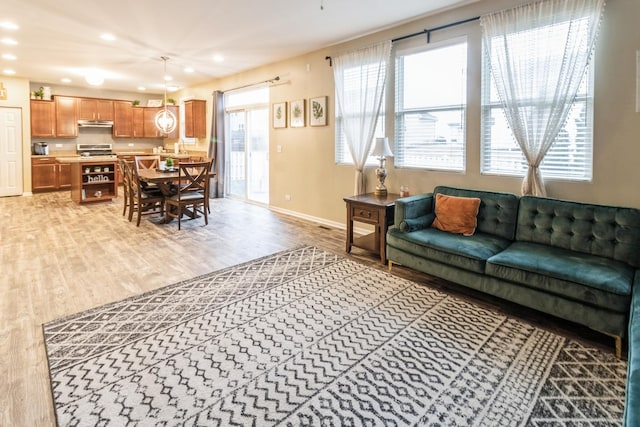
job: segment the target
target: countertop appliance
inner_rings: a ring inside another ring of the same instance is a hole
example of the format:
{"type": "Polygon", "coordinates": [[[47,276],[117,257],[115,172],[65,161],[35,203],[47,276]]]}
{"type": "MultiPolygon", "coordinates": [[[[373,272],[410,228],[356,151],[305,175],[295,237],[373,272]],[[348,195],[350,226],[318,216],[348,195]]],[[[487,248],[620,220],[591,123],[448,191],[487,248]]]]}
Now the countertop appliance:
{"type": "Polygon", "coordinates": [[[81,156],[89,157],[94,156],[109,156],[116,157],[116,155],[112,150],[112,144],[108,143],[89,144],[79,143],[77,146],[77,153],[81,156]]]}
{"type": "Polygon", "coordinates": [[[48,155],[49,153],[49,148],[47,143],[45,142],[37,142],[35,143],[34,144],[34,154],[39,155],[48,155]]]}

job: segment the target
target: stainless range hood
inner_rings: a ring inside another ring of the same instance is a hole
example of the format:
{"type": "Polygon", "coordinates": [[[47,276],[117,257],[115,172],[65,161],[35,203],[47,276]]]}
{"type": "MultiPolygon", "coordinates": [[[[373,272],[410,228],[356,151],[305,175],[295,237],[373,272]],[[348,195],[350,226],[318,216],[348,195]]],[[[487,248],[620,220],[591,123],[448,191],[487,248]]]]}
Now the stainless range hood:
{"type": "Polygon", "coordinates": [[[95,127],[106,128],[113,127],[113,121],[105,120],[79,120],[78,122],[78,126],[82,128],[83,127],[95,127]]]}

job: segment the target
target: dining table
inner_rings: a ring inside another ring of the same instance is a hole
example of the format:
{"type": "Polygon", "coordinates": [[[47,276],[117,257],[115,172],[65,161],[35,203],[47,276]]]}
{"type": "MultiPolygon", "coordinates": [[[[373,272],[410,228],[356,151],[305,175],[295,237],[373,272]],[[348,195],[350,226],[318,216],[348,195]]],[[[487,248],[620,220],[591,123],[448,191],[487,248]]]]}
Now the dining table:
{"type": "MultiPolygon", "coordinates": [[[[156,168],[138,169],[138,179],[142,182],[149,184],[155,184],[160,190],[165,197],[172,197],[175,193],[175,185],[177,185],[180,178],[178,167],[166,170],[156,168]]],[[[191,218],[197,218],[197,213],[195,210],[185,209],[182,212],[191,218]]],[[[166,214],[162,222],[169,222],[173,219],[166,214]]],[[[216,173],[214,172],[209,172],[209,179],[215,178],[216,173]]]]}

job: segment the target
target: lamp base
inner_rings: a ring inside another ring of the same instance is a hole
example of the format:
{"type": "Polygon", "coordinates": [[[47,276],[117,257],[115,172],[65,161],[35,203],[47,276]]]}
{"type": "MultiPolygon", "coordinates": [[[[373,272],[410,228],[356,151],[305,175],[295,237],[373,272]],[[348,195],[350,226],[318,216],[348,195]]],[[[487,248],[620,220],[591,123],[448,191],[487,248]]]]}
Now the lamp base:
{"type": "Polygon", "coordinates": [[[376,169],[376,175],[378,179],[379,182],[374,191],[374,195],[379,196],[386,196],[387,194],[387,189],[384,183],[387,173],[386,169],[381,165],[381,166],[376,169]]]}
{"type": "Polygon", "coordinates": [[[382,196],[386,197],[387,195],[387,189],[385,188],[380,188],[376,187],[376,188],[374,191],[374,195],[377,196],[382,196]]]}

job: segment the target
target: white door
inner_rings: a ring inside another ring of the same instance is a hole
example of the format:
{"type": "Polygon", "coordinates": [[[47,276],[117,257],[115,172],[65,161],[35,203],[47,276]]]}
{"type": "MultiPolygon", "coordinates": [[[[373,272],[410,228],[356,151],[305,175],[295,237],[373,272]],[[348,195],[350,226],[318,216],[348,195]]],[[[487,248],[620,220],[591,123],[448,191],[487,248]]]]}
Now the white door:
{"type": "Polygon", "coordinates": [[[19,195],[23,194],[22,167],[22,130],[21,109],[17,108],[9,108],[2,107],[0,110],[0,197],[19,195]]]}

